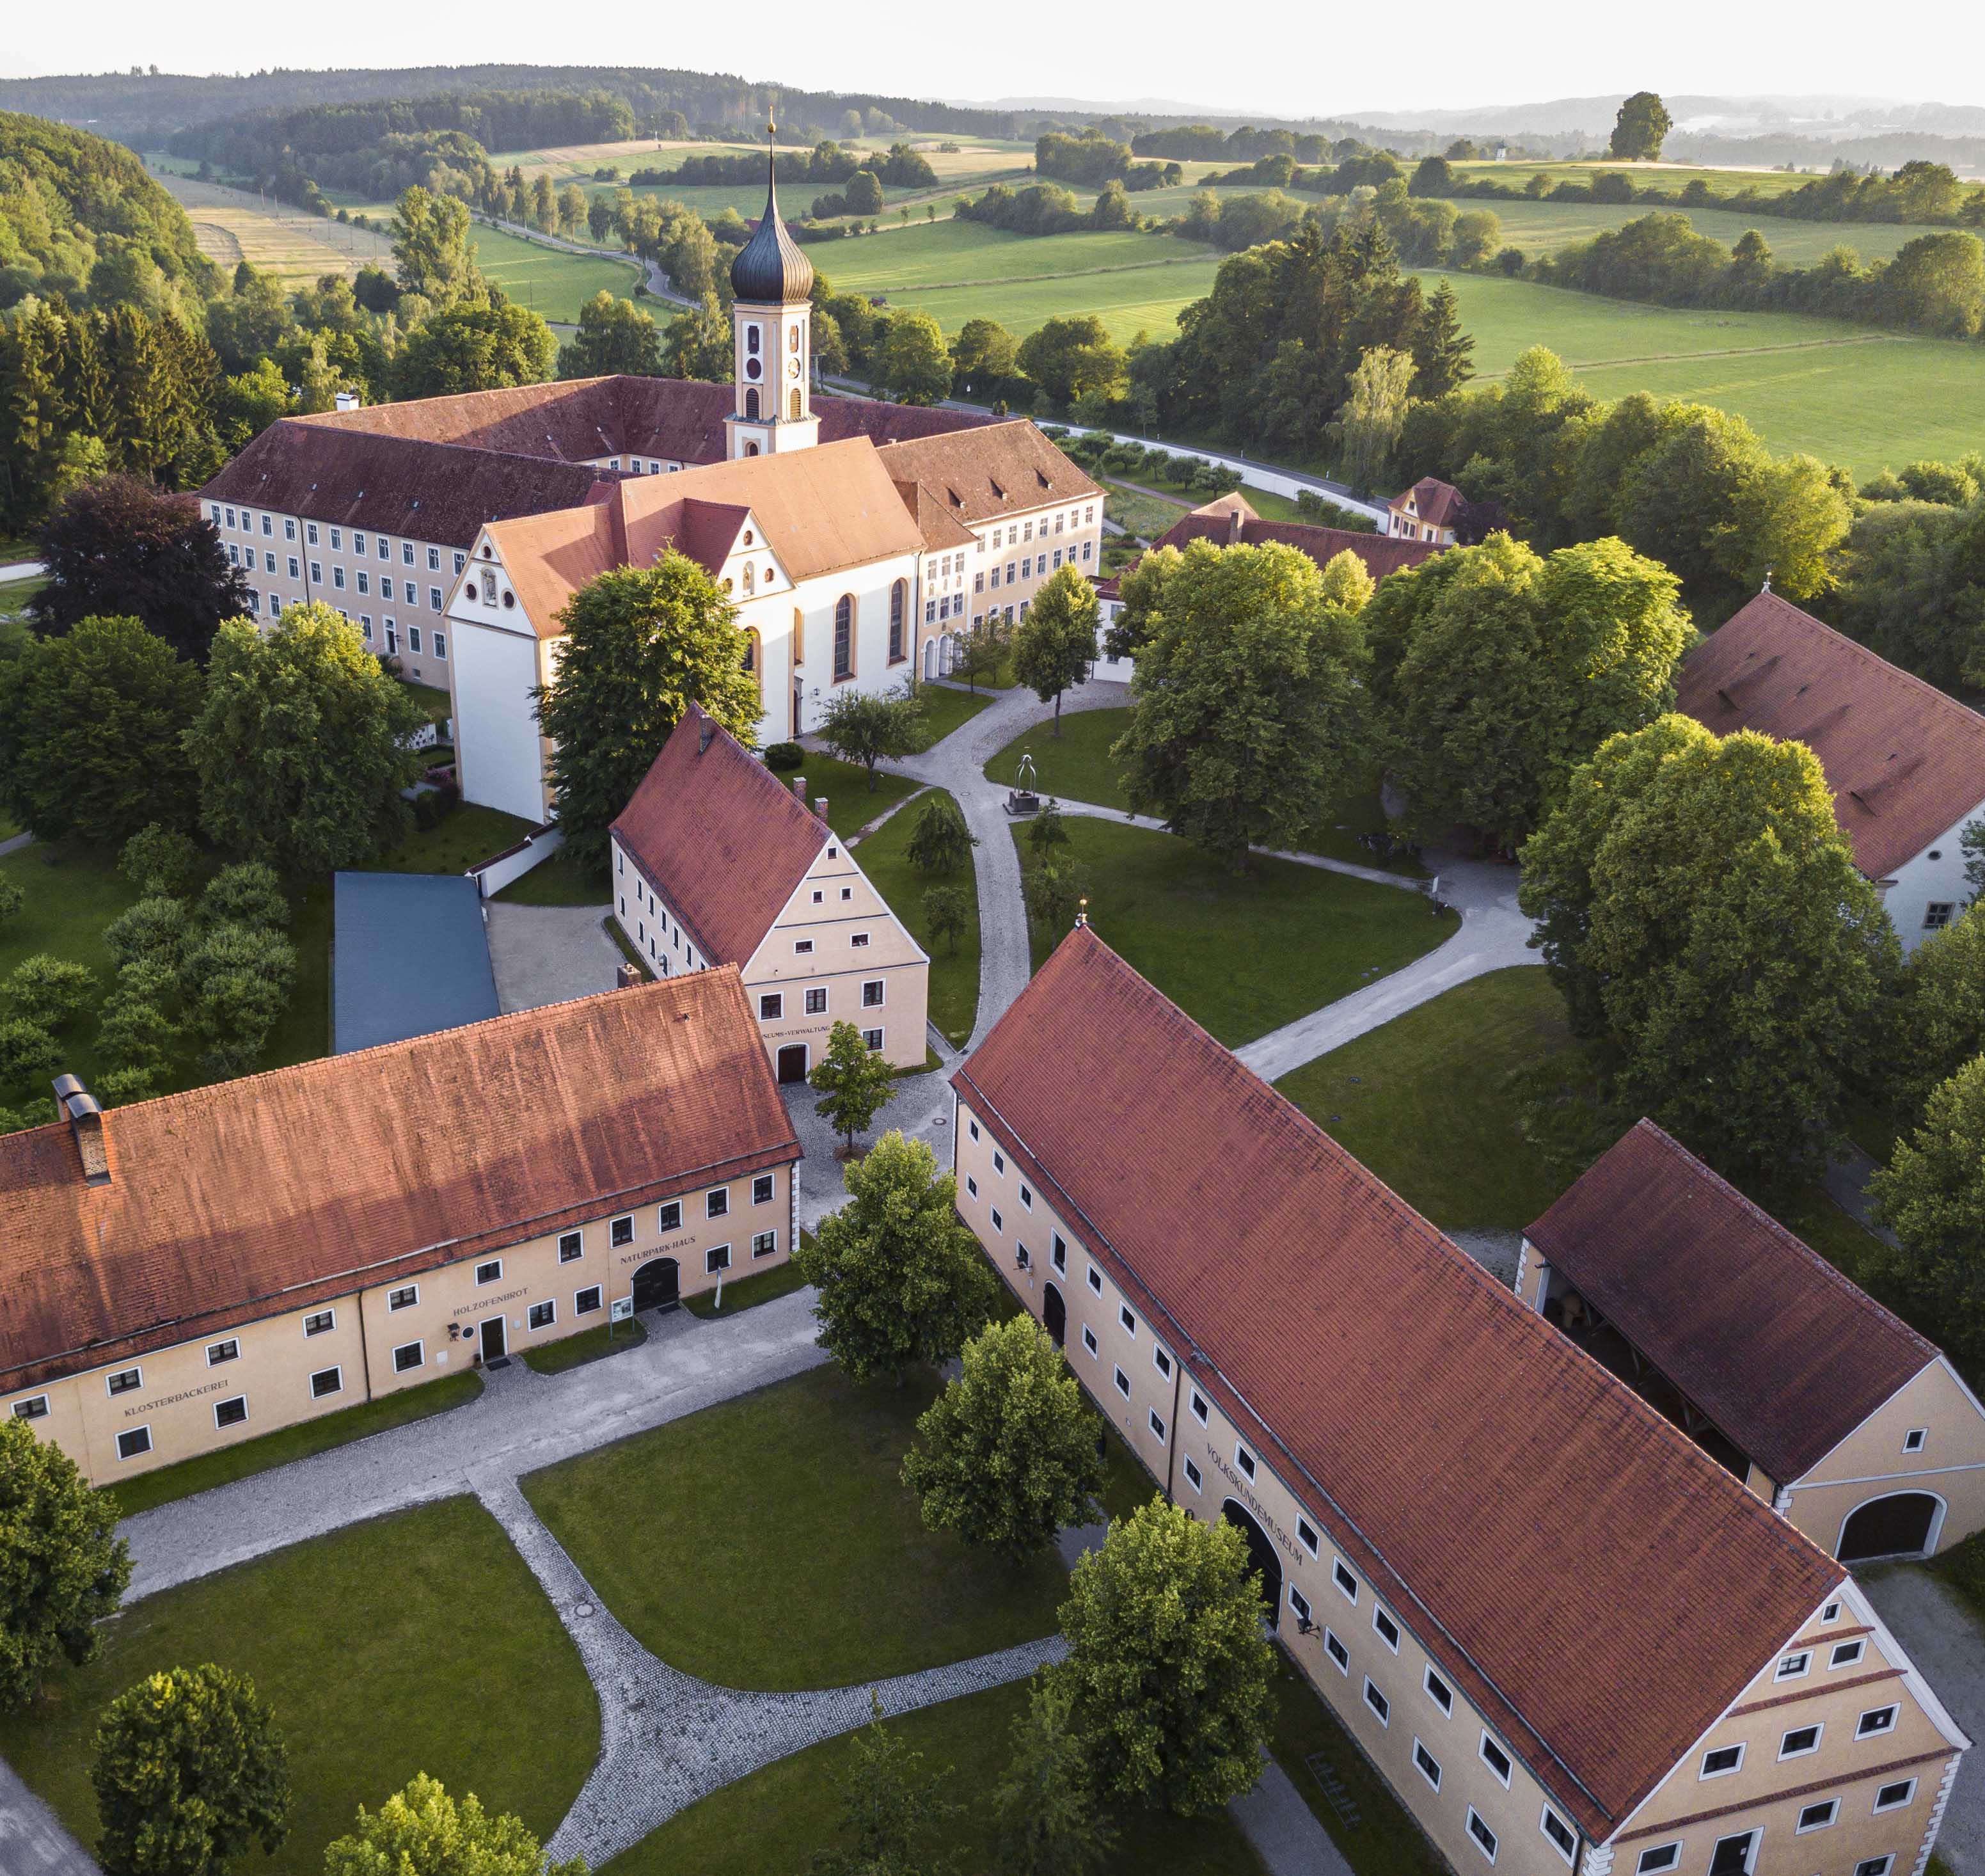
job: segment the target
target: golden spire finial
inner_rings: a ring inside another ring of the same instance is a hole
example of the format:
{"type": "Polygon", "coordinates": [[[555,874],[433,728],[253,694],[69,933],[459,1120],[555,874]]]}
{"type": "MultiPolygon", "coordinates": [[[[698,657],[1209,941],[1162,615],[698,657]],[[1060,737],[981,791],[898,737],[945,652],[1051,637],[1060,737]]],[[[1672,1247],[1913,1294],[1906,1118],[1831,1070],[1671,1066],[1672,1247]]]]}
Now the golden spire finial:
{"type": "Polygon", "coordinates": [[[1087,912],[1088,898],[1085,896],[1080,899],[1078,913],[1076,922],[1077,928],[1086,928],[1088,923],[1087,912]]]}

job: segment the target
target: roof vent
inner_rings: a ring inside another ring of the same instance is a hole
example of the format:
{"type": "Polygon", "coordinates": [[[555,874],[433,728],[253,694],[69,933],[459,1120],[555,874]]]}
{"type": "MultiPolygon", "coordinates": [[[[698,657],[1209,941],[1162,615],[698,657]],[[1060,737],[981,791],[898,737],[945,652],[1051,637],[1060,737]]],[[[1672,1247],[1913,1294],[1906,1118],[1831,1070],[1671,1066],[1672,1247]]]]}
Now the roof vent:
{"type": "Polygon", "coordinates": [[[699,755],[707,751],[714,738],[714,726],[708,717],[705,716],[700,719],[698,737],[698,751],[699,755]]]}
{"type": "Polygon", "coordinates": [[[1043,489],[1049,489],[1053,486],[1050,479],[1046,475],[1037,468],[1035,472],[1038,485],[1043,489]]]}
{"type": "Polygon", "coordinates": [[[67,1116],[78,1150],[86,1186],[106,1186],[112,1181],[106,1118],[100,1107],[78,1077],[66,1073],[55,1078],[52,1088],[58,1106],[67,1116]]]}
{"type": "Polygon", "coordinates": [[[1006,493],[1003,488],[996,479],[989,477],[989,481],[994,496],[1003,501],[1005,498],[1006,493]]]}

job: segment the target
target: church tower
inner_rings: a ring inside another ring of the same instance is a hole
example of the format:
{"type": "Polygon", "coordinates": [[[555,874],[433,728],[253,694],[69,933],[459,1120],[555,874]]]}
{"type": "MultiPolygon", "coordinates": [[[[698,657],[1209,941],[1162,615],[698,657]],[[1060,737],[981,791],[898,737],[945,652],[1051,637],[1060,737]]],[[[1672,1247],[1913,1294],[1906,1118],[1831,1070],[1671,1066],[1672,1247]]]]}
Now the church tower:
{"type": "Polygon", "coordinates": [[[765,207],[755,231],[732,264],[734,408],[727,421],[730,459],[804,449],[818,442],[818,422],[811,408],[810,298],[814,274],[812,265],[783,223],[777,204],[774,125],[768,124],[768,182],[765,207]]]}

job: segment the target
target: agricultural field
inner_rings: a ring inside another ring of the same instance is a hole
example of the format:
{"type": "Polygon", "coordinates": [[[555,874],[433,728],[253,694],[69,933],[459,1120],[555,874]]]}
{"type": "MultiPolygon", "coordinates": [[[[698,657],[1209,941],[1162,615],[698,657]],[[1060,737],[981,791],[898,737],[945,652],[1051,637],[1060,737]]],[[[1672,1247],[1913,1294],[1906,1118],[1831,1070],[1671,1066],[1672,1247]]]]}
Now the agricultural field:
{"type": "Polygon", "coordinates": [[[604,290],[616,297],[628,298],[641,277],[641,269],[632,261],[556,250],[479,224],[469,236],[481,271],[512,300],[534,309],[549,321],[576,324],[580,308],[595,293],[604,290]]]}
{"type": "Polygon", "coordinates": [[[1652,186],[1678,191],[1694,180],[1701,180],[1718,193],[1731,193],[1750,187],[1765,196],[1789,193],[1815,180],[1819,173],[1701,167],[1683,163],[1516,160],[1500,163],[1488,161],[1458,162],[1453,166],[1458,174],[1471,181],[1487,177],[1517,189],[1525,188],[1533,173],[1544,173],[1553,186],[1560,182],[1589,183],[1595,175],[1611,171],[1627,174],[1637,188],[1652,186]]]}
{"type": "Polygon", "coordinates": [[[807,251],[839,291],[875,294],[957,287],[1000,291],[1016,284],[1074,274],[1107,277],[1127,269],[1171,267],[1209,257],[1211,250],[1166,235],[1113,231],[1028,237],[954,218],[831,242],[812,244],[807,251]]]}
{"type": "Polygon", "coordinates": [[[1852,247],[1864,261],[1892,257],[1905,244],[1928,231],[1922,227],[1900,224],[1807,221],[1728,210],[1658,210],[1645,205],[1539,202],[1488,202],[1457,198],[1453,204],[1458,210],[1490,210],[1501,220],[1503,244],[1516,246],[1530,257],[1552,252],[1658,212],[1685,213],[1696,232],[1731,247],[1752,227],[1761,231],[1780,265],[1810,267],[1837,245],[1852,247]]]}
{"type": "Polygon", "coordinates": [[[271,274],[288,287],[308,284],[327,273],[350,278],[367,264],[391,264],[391,241],[381,234],[313,215],[260,197],[173,173],[159,173],[158,180],[186,210],[201,252],[230,271],[244,257],[258,270],[271,274]]]}

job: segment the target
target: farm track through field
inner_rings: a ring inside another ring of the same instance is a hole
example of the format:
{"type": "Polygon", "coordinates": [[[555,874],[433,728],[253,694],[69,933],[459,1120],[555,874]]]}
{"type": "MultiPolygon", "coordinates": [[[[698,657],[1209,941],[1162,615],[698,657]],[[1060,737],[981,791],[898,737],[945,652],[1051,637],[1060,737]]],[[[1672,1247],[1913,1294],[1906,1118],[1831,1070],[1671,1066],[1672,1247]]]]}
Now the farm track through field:
{"type": "MultiPolygon", "coordinates": [[[[1566,359],[1567,368],[1577,371],[1599,371],[1635,365],[1828,349],[1874,344],[1905,342],[1911,335],[1886,332],[1871,332],[1858,336],[1795,341],[1782,345],[1691,350],[1605,359],[1566,359]]],[[[1496,382],[1508,375],[1506,371],[1481,374],[1477,382],[1496,382]]]]}

